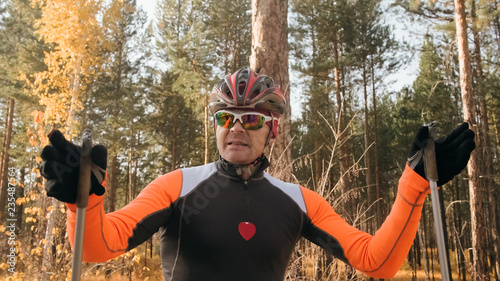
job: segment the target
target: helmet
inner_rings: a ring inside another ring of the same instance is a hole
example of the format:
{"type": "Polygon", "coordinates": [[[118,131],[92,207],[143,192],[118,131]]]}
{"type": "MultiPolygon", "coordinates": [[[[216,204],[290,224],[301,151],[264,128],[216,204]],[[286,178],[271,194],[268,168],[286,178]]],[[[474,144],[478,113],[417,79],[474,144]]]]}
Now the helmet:
{"type": "Polygon", "coordinates": [[[212,115],[219,110],[226,108],[246,108],[261,109],[269,112],[278,117],[284,113],[286,103],[284,94],[280,88],[276,85],[271,77],[264,75],[259,75],[248,66],[239,70],[232,75],[228,75],[218,83],[214,87],[210,95],[208,107],[212,115]]]}

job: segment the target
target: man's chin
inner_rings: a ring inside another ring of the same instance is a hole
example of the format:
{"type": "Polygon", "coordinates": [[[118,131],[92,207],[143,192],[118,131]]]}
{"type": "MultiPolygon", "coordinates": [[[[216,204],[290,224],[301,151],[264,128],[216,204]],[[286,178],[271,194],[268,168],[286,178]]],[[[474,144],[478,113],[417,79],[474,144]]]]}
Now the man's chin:
{"type": "Polygon", "coordinates": [[[247,159],[249,158],[242,155],[228,155],[225,157],[223,157],[225,160],[233,164],[238,165],[246,165],[253,162],[254,161],[247,159]]]}

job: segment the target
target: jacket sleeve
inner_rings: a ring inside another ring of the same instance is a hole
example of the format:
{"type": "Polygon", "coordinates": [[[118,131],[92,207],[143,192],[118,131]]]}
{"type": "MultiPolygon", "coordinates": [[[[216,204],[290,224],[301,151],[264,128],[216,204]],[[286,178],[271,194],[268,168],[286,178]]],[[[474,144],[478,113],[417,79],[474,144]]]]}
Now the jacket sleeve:
{"type": "Polygon", "coordinates": [[[421,214],[422,206],[429,191],[429,183],[407,166],[399,182],[398,193],[390,213],[380,228],[374,236],[361,231],[350,225],[335,212],[326,200],[316,193],[307,189],[302,188],[307,210],[311,223],[304,233],[305,237],[354,267],[374,278],[393,278],[403,263],[414,240],[421,214]]]}
{"type": "MultiPolygon", "coordinates": [[[[92,194],[89,198],[89,204],[87,208],[83,249],[83,260],[87,262],[104,262],[120,255],[144,242],[155,233],[170,219],[172,204],[179,196],[181,188],[182,178],[181,169],[162,176],[150,183],[136,198],[123,208],[105,215],[103,204],[103,196],[92,194]]],[[[74,242],[76,215],[77,208],[75,204],[67,204],[68,209],[67,216],[67,232],[72,248],[74,242]]]]}

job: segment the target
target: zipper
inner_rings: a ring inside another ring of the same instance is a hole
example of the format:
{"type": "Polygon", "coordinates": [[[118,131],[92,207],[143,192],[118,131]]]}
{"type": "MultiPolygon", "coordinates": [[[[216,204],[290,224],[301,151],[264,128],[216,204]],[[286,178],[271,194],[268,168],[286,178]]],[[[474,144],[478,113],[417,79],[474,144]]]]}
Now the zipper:
{"type": "Polygon", "coordinates": [[[249,221],[251,213],[250,208],[250,199],[249,186],[249,182],[248,180],[244,180],[243,182],[244,186],[244,190],[245,190],[244,194],[246,206],[246,214],[245,221],[249,221]]]}

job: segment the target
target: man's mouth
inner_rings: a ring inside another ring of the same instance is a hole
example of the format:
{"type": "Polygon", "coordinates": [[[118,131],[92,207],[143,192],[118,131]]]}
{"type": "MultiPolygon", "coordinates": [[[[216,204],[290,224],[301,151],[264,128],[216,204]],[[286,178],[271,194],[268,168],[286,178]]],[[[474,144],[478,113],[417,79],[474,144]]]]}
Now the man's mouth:
{"type": "Polygon", "coordinates": [[[246,143],[238,141],[231,141],[226,144],[231,145],[235,145],[244,146],[248,146],[246,143]]]}

